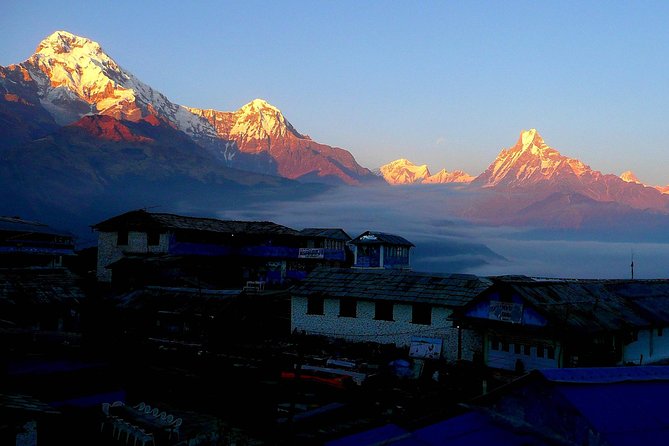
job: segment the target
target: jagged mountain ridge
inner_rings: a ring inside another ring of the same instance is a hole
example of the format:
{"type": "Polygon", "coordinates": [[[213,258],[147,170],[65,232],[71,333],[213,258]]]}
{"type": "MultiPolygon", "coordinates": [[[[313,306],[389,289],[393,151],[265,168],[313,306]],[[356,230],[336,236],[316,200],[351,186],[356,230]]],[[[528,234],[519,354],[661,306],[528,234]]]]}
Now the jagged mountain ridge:
{"type": "Polygon", "coordinates": [[[427,165],[417,165],[406,159],[402,158],[391,162],[379,168],[379,173],[385,180],[389,184],[395,185],[418,184],[416,183],[427,184],[468,183],[475,178],[460,170],[448,172],[445,168],[433,175],[431,174],[427,165]]]}
{"type": "Polygon", "coordinates": [[[58,126],[70,124],[87,115],[100,114],[135,122],[152,116],[187,134],[200,146],[208,150],[228,166],[295,179],[356,184],[375,177],[369,171],[358,164],[348,151],[317,143],[298,133],[276,108],[260,100],[253,101],[236,112],[206,112],[173,103],[164,95],[141,81],[106,54],[97,42],[64,31],[57,31],[41,41],[34,54],[22,63],[0,68],[0,119],[11,123],[13,118],[22,113],[30,117],[41,113],[40,121],[45,121],[45,126],[2,132],[0,138],[14,144],[29,141],[33,135],[43,136],[58,126]],[[232,123],[228,128],[216,120],[216,116],[232,123]],[[15,105],[23,101],[25,104],[20,114],[15,105]]]}
{"type": "Polygon", "coordinates": [[[555,193],[576,193],[600,202],[618,202],[637,209],[657,209],[667,211],[669,200],[653,187],[647,187],[640,183],[628,182],[613,174],[606,174],[592,169],[581,161],[563,155],[546,144],[535,128],[522,132],[516,144],[508,149],[503,149],[492,164],[480,175],[471,182],[471,186],[507,193],[518,193],[535,202],[542,200],[555,193]]]}
{"type": "Polygon", "coordinates": [[[293,179],[305,178],[316,179],[339,178],[349,184],[358,184],[362,180],[373,180],[374,176],[369,170],[359,165],[350,153],[340,148],[335,148],[315,142],[309,137],[298,132],[279,110],[262,99],[255,99],[234,112],[229,112],[191,108],[190,111],[208,120],[214,127],[219,137],[233,141],[237,144],[240,154],[235,162],[238,167],[253,169],[254,162],[253,157],[264,157],[269,167],[273,165],[280,176],[293,179]]]}

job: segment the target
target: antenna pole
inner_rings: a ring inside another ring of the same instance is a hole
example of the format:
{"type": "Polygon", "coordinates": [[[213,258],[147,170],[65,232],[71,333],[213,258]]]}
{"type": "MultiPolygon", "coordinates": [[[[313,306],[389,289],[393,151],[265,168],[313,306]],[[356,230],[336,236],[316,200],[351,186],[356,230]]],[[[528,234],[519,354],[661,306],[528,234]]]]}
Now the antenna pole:
{"type": "Polygon", "coordinates": [[[631,270],[631,279],[634,280],[634,252],[632,249],[631,254],[631,266],[630,264],[631,270]]]}

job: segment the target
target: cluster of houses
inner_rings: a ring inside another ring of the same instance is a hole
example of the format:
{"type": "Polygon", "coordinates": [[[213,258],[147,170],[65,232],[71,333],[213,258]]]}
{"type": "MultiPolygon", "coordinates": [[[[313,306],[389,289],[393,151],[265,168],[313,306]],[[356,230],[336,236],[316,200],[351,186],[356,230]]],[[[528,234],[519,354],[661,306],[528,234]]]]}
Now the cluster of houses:
{"type": "MultiPolygon", "coordinates": [[[[412,243],[399,235],[368,231],[353,238],[340,228],[308,228],[297,230],[271,222],[233,221],[134,210],[92,225],[98,236],[94,286],[88,285],[64,267],[75,255],[73,237],[43,225],[14,218],[0,218],[0,335],[13,346],[41,334],[72,343],[81,331],[79,324],[80,308],[90,290],[113,297],[124,330],[142,340],[150,339],[161,348],[172,345],[193,345],[199,352],[220,349],[242,332],[247,341],[256,333],[333,339],[350,344],[369,343],[394,346],[415,361],[449,364],[471,363],[513,379],[533,370],[658,365],[669,360],[669,280],[594,280],[546,279],[521,276],[478,277],[473,275],[424,273],[411,270],[412,243]]],[[[524,382],[560,382],[568,378],[592,383],[583,375],[566,371],[527,375],[524,382]]],[[[373,434],[387,443],[415,434],[390,424],[373,434]]],[[[480,416],[468,414],[465,423],[482,423],[480,416]]],[[[485,400],[488,405],[499,404],[495,398],[485,400]]],[[[658,381],[669,381],[667,371],[658,381]]],[[[614,382],[625,381],[616,374],[614,382]]],[[[610,444],[592,441],[582,444],[610,444]]],[[[19,417],[17,423],[31,420],[19,417]]]]}

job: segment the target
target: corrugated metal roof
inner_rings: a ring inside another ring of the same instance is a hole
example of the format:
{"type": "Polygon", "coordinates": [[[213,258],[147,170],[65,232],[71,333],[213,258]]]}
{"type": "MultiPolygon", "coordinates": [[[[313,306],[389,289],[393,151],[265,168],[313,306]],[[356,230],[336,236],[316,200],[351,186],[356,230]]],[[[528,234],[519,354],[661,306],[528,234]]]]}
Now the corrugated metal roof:
{"type": "Polygon", "coordinates": [[[315,237],[333,239],[337,240],[348,241],[352,239],[343,229],[337,228],[305,228],[300,231],[300,235],[307,237],[315,237]]]}
{"type": "Polygon", "coordinates": [[[370,231],[366,231],[351,241],[352,244],[385,244],[405,246],[415,246],[411,242],[400,236],[392,234],[382,232],[370,231]]]}
{"type": "Polygon", "coordinates": [[[96,224],[93,228],[100,231],[114,231],[122,229],[174,229],[221,233],[291,235],[296,236],[300,234],[298,231],[269,221],[240,221],[184,216],[165,213],[152,213],[142,210],[138,210],[125,213],[96,224]]]}
{"type": "Polygon", "coordinates": [[[346,297],[367,300],[385,300],[432,303],[448,306],[462,306],[491,285],[489,280],[472,275],[458,274],[449,274],[441,275],[415,272],[404,270],[374,270],[343,268],[318,268],[308,275],[306,279],[292,289],[292,295],[305,296],[317,294],[335,298],[346,297]]]}

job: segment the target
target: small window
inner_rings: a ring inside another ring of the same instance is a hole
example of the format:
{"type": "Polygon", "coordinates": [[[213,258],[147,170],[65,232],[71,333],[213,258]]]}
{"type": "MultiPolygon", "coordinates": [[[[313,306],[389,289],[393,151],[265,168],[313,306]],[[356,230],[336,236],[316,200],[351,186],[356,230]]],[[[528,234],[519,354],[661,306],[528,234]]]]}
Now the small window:
{"type": "Polygon", "coordinates": [[[531,354],[531,346],[529,345],[524,345],[524,355],[530,356],[531,354]]]}
{"type": "Polygon", "coordinates": [[[414,303],[412,306],[412,323],[414,324],[431,325],[431,318],[432,308],[429,304],[419,303],[414,303]]]}
{"type": "Polygon", "coordinates": [[[128,244],[128,231],[126,230],[124,231],[118,231],[117,236],[117,246],[127,246],[128,244]]]}
{"type": "Polygon", "coordinates": [[[357,301],[354,299],[347,298],[343,299],[340,299],[339,304],[339,310],[340,308],[339,315],[341,317],[350,317],[355,318],[357,315],[357,301]]]}
{"type": "Polygon", "coordinates": [[[392,321],[394,320],[393,316],[393,312],[394,306],[392,302],[384,301],[379,301],[375,303],[375,319],[378,320],[392,321]]]}
{"type": "Polygon", "coordinates": [[[506,352],[509,352],[509,347],[510,347],[508,342],[504,341],[502,341],[502,350],[506,352]]]}
{"type": "Polygon", "coordinates": [[[550,359],[555,359],[555,348],[550,346],[546,348],[547,358],[550,359]]]}
{"type": "Polygon", "coordinates": [[[151,231],[147,233],[147,245],[150,246],[158,246],[160,243],[160,232],[151,231]]]}
{"type": "Polygon", "coordinates": [[[316,315],[324,315],[324,298],[321,296],[309,296],[307,303],[307,314],[316,315]]]}
{"type": "Polygon", "coordinates": [[[522,345],[520,344],[514,344],[514,352],[515,354],[519,354],[521,353],[521,349],[522,345]]]}
{"type": "Polygon", "coordinates": [[[543,345],[539,345],[538,347],[537,345],[537,357],[539,358],[543,358],[545,353],[544,351],[545,349],[543,345]]]}
{"type": "Polygon", "coordinates": [[[658,337],[663,336],[663,328],[658,328],[657,331],[657,335],[658,337]]]}
{"type": "Polygon", "coordinates": [[[500,343],[498,339],[494,337],[492,337],[490,341],[491,343],[491,349],[496,351],[500,349],[500,343]]]}

